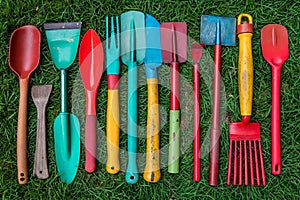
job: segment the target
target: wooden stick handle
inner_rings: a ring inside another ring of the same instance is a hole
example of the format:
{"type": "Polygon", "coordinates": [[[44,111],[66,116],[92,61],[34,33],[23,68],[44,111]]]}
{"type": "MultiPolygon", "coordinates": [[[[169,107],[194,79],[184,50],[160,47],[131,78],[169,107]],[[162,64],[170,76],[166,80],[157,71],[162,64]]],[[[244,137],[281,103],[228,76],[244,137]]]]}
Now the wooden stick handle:
{"type": "Polygon", "coordinates": [[[20,96],[19,107],[18,118],[17,139],[17,158],[18,176],[18,180],[19,184],[25,184],[28,182],[28,178],[27,157],[27,110],[28,92],[29,80],[28,78],[26,79],[21,79],[19,80],[20,88],[20,96]]]}
{"type": "Polygon", "coordinates": [[[34,167],[33,172],[34,176],[35,176],[40,179],[45,179],[49,177],[48,170],[47,160],[46,145],[46,123],[45,114],[46,106],[40,106],[38,109],[38,116],[37,129],[36,144],[36,148],[34,162],[34,167]]]}

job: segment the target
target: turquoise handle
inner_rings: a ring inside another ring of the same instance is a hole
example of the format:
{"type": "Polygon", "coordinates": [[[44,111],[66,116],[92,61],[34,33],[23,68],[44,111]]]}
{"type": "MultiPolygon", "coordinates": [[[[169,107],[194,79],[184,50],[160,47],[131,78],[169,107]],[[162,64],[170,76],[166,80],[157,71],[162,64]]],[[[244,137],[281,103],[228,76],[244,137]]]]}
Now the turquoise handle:
{"type": "Polygon", "coordinates": [[[135,61],[128,66],[128,162],[125,179],[126,177],[126,182],[132,184],[136,183],[138,180],[138,174],[136,158],[137,146],[137,77],[138,73],[137,64],[135,61]]]}
{"type": "Polygon", "coordinates": [[[171,173],[178,173],[179,171],[179,167],[180,147],[180,138],[179,134],[180,130],[180,110],[170,110],[170,121],[169,140],[169,146],[168,165],[168,172],[171,173]]]}
{"type": "Polygon", "coordinates": [[[62,113],[67,112],[67,71],[65,69],[61,69],[60,71],[61,75],[61,111],[62,113]]]}

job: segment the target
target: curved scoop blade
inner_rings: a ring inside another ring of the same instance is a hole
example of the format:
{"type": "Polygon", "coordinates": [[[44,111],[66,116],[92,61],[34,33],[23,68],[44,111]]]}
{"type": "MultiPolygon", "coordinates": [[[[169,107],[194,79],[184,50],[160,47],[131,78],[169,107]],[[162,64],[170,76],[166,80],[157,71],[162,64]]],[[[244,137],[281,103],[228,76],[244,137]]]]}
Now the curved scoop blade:
{"type": "Polygon", "coordinates": [[[79,49],[79,56],[80,72],[84,86],[85,89],[91,91],[97,90],[99,86],[101,77],[103,72],[104,61],[104,57],[102,44],[100,39],[96,32],[91,29],[87,31],[82,40],[79,49]]]}
{"type": "Polygon", "coordinates": [[[121,15],[121,56],[122,62],[126,64],[127,66],[133,63],[133,62],[137,62],[138,64],[142,63],[145,56],[145,17],[144,13],[136,11],[129,11],[122,14],[121,15]]]}
{"type": "Polygon", "coordinates": [[[261,31],[261,43],[263,56],[268,63],[272,65],[281,66],[287,59],[289,55],[288,38],[288,34],[287,30],[284,26],[277,24],[269,24],[265,26],[264,26],[261,31]]]}
{"type": "Polygon", "coordinates": [[[74,114],[64,113],[60,113],[55,120],[54,125],[54,137],[55,151],[56,163],[59,175],[62,181],[69,184],[73,182],[77,173],[80,157],[80,126],[78,118],[74,114]]]}
{"type": "Polygon", "coordinates": [[[155,18],[148,14],[146,16],[146,52],[144,60],[145,65],[147,71],[147,68],[154,68],[159,67],[162,63],[162,53],[161,49],[160,32],[160,24],[155,18]]]}
{"type": "Polygon", "coordinates": [[[57,69],[66,69],[71,66],[71,65],[74,61],[76,57],[80,37],[81,23],[82,22],[73,22],[71,23],[56,23],[44,24],[44,27],[46,31],[46,35],[48,44],[52,58],[57,69]]]}

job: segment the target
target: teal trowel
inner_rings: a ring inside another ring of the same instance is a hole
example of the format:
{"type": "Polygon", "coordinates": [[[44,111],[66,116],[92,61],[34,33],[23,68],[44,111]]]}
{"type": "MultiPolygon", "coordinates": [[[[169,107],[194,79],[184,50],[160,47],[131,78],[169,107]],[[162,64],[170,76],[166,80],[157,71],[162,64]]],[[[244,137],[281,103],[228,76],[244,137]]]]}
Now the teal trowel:
{"type": "Polygon", "coordinates": [[[67,70],[75,60],[79,43],[81,24],[81,22],[74,22],[70,23],[50,23],[44,24],[44,28],[46,31],[47,40],[51,55],[56,68],[60,70],[61,80],[61,110],[54,123],[54,134],[55,154],[57,167],[61,180],[69,184],[72,183],[76,175],[78,168],[80,156],[80,124],[78,118],[73,114],[67,112],[67,70]]]}

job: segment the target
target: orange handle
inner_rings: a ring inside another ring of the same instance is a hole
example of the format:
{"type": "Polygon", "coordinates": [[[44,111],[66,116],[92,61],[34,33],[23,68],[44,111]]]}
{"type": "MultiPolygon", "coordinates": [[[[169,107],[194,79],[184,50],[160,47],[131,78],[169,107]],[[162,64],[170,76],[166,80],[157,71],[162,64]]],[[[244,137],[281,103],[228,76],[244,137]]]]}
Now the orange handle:
{"type": "Polygon", "coordinates": [[[28,178],[27,157],[27,108],[28,94],[29,80],[28,78],[26,79],[21,79],[19,80],[20,88],[20,96],[19,105],[18,118],[17,139],[17,158],[18,176],[18,180],[19,184],[25,184],[28,182],[28,178]]]}

